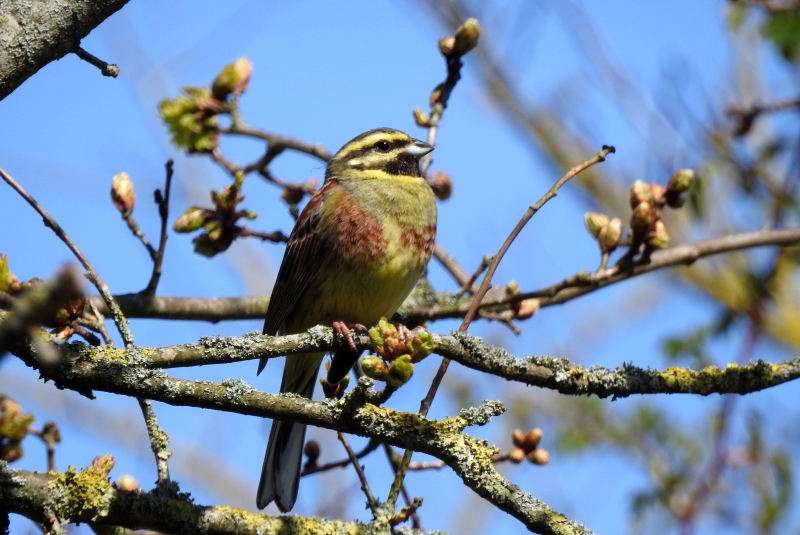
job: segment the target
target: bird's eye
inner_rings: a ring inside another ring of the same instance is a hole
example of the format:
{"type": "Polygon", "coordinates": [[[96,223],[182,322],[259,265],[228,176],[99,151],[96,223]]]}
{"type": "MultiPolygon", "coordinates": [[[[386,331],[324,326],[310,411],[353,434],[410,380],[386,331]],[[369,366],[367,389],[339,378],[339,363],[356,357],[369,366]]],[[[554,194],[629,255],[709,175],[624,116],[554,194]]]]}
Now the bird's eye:
{"type": "Polygon", "coordinates": [[[385,140],[381,140],[377,142],[376,142],[373,147],[374,149],[380,152],[385,152],[383,153],[389,152],[389,151],[391,147],[389,142],[385,140]]]}

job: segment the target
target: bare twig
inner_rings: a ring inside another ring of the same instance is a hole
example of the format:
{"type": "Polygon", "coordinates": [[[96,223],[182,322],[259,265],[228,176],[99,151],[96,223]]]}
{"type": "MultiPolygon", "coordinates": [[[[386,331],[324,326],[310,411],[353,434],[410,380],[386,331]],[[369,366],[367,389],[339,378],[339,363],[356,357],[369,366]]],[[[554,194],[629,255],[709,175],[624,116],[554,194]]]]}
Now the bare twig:
{"type": "Polygon", "coordinates": [[[46,226],[50,227],[54,232],[70,249],[85,269],[87,278],[95,285],[109,309],[126,347],[133,346],[133,338],[128,326],[128,322],[109,290],[107,285],[100,277],[88,260],[67,234],[45,209],[18,183],[4,170],[0,167],[0,176],[32,206],[42,217],[46,226]]]}
{"type": "MultiPolygon", "coordinates": [[[[304,465],[301,473],[301,477],[331,470],[337,468],[347,467],[351,462],[350,458],[342,459],[342,460],[319,465],[315,463],[314,464],[308,463],[304,465]]],[[[356,458],[360,459],[372,452],[381,444],[375,440],[370,440],[366,446],[359,452],[355,454],[356,458]]]]}
{"type": "Polygon", "coordinates": [[[313,144],[301,141],[296,139],[266,131],[246,125],[239,119],[229,126],[220,128],[218,132],[227,134],[254,137],[266,141],[269,145],[269,149],[275,153],[285,150],[291,150],[309,155],[317,158],[323,161],[328,161],[333,155],[320,144],[313,144]]]}
{"type": "Polygon", "coordinates": [[[487,268],[491,262],[491,256],[485,256],[479,265],[467,281],[463,283],[457,292],[457,295],[461,296],[469,292],[475,294],[478,290],[478,288],[475,284],[478,278],[487,268]]]}
{"type": "Polygon", "coordinates": [[[728,115],[736,119],[736,123],[733,130],[733,135],[738,137],[747,134],[751,129],[755,121],[761,114],[781,111],[793,108],[800,108],[800,97],[764,104],[753,103],[750,107],[742,107],[734,105],[729,106],[727,110],[728,115]]]}
{"type": "Polygon", "coordinates": [[[372,493],[362,467],[359,462],[358,458],[352,449],[346,435],[342,432],[337,433],[338,438],[347,452],[348,457],[356,472],[361,484],[361,488],[366,497],[369,508],[376,514],[378,504],[372,493]]]}
{"type": "Polygon", "coordinates": [[[155,260],[156,255],[156,251],[150,243],[139,226],[134,219],[131,211],[125,210],[120,214],[125,221],[132,233],[137,237],[147,250],[152,260],[155,260]]]}
{"type": "Polygon", "coordinates": [[[288,237],[281,231],[265,232],[255,231],[243,226],[238,233],[238,237],[252,237],[257,238],[263,241],[270,241],[276,243],[284,243],[288,242],[288,237]]]}
{"type": "Polygon", "coordinates": [[[116,78],[120,71],[120,68],[115,64],[109,64],[89,53],[79,46],[76,46],[74,53],[81,59],[91,64],[99,69],[103,76],[116,78]]]}
{"type": "Polygon", "coordinates": [[[156,203],[158,206],[161,223],[161,228],[159,246],[158,251],[153,253],[152,257],[154,264],[151,278],[146,288],[143,292],[145,295],[154,296],[162,273],[162,267],[166,244],[168,237],[169,200],[173,173],[173,160],[169,159],[165,165],[165,170],[166,174],[164,191],[163,196],[160,190],[156,189],[154,194],[156,203]]]}
{"type": "MultiPolygon", "coordinates": [[[[615,152],[614,146],[603,146],[601,150],[591,158],[580,164],[575,166],[562,176],[537,202],[530,206],[502,245],[497,254],[493,257],[481,284],[473,299],[472,303],[458,330],[465,333],[477,312],[486,293],[490,288],[493,276],[500,262],[513,242],[530,219],[551,199],[557,195],[560,188],[569,180],[582,171],[599,162],[603,162],[608,154],[615,152]]],[[[449,359],[444,358],[434,378],[427,394],[421,403],[420,414],[426,415],[449,365],[449,359]]]]}
{"type": "Polygon", "coordinates": [[[149,439],[151,444],[151,448],[155,456],[158,476],[157,482],[161,483],[169,481],[169,474],[168,459],[172,454],[168,447],[168,436],[160,427],[150,401],[142,398],[137,398],[139,404],[145,421],[149,439]]]}
{"type": "Polygon", "coordinates": [[[52,421],[47,421],[44,425],[41,431],[34,429],[28,429],[31,433],[39,438],[45,443],[47,454],[47,459],[48,471],[56,470],[55,460],[54,456],[55,452],[55,445],[61,442],[60,430],[57,424],[52,421]]]}

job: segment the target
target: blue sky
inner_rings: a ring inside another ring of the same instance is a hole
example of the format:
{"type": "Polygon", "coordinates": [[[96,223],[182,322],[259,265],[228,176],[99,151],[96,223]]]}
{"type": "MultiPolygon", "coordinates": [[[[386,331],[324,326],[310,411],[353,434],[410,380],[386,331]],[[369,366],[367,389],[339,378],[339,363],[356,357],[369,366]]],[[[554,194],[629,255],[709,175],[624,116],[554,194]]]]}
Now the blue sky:
{"type": "MultiPolygon", "coordinates": [[[[84,49],[122,68],[118,79],[108,79],[73,55],[49,65],[0,103],[0,165],[28,189],[66,229],[116,293],[139,291],[149,279],[150,261],[109,202],[111,176],[126,170],[139,193],[134,215],[152,241],[157,237],[158,217],[150,192],[163,184],[163,161],[174,157],[176,169],[172,216],[192,204],[208,202],[208,189],[222,187],[228,179],[209,159],[177,153],[156,113],[159,100],[174,97],[182,86],[208,84],[224,64],[245,55],[255,64],[251,84],[241,103],[245,119],[252,125],[336,149],[358,133],[379,126],[395,127],[424,138],[425,132],[413,124],[411,109],[426,106],[430,90],[444,78],[444,65],[435,43],[444,33],[425,11],[402,2],[300,2],[292,3],[133,0],[83,40],[84,49]]],[[[470,270],[497,249],[524,210],[560,175],[527,147],[483,94],[468,57],[462,82],[455,90],[442,124],[433,168],[452,173],[455,195],[440,206],[439,241],[470,270]]],[[[541,313],[524,324],[518,338],[499,325],[479,324],[471,331],[506,346],[513,354],[551,354],[614,367],[625,361],[657,366],[664,336],[685,332],[716,309],[691,291],[670,291],[668,275],[659,275],[662,285],[635,281],[541,313]]],[[[698,113],[707,113],[735,92],[720,79],[731,72],[723,2],[642,2],[624,0],[584,2],[583,10],[601,39],[603,51],[635,80],[647,103],[657,104],[666,78],[678,71],[698,113]]],[[[642,179],[665,181],[648,144],[620,112],[615,101],[598,89],[592,65],[578,49],[578,35],[564,23],[577,20],[551,2],[538,2],[521,21],[516,38],[500,44],[513,48],[521,88],[542,102],[557,101],[562,92],[586,92],[586,109],[575,118],[595,147],[613,143],[618,151],[605,165],[611,170],[636,169],[642,179]]],[[[112,476],[130,472],[147,488],[156,476],[135,401],[100,394],[95,402],[36,382],[36,374],[8,357],[0,368],[0,390],[13,396],[41,422],[53,418],[62,426],[64,441],[57,450],[58,467],[87,465],[95,455],[111,452],[118,461],[112,476]]],[[[173,476],[204,505],[228,500],[251,510],[269,424],[258,419],[156,404],[156,412],[173,442],[173,476]],[[231,488],[215,492],[197,481],[201,467],[223,484],[222,473],[231,475],[231,488]]],[[[526,490],[599,533],[622,533],[628,521],[630,496],[647,482],[625,459],[555,456],[550,467],[502,467],[501,471],[526,490]]],[[[530,223],[501,266],[496,281],[518,280],[526,290],[550,284],[581,269],[597,267],[597,251],[583,228],[584,196],[569,186],[530,223]]],[[[269,293],[282,253],[282,245],[236,242],[229,252],[210,260],[193,255],[190,238],[172,234],[168,243],[160,296],[234,296],[269,293]]],[[[446,469],[409,476],[409,491],[426,497],[421,513],[425,527],[457,532],[523,532],[517,521],[484,505],[446,469]]],[[[0,186],[0,251],[9,255],[12,271],[22,279],[47,276],[71,258],[69,252],[9,188],[0,186]]],[[[345,519],[368,518],[352,471],[338,471],[304,480],[295,513],[310,514],[325,506],[345,519]]],[[[261,321],[212,324],[135,320],[131,326],[138,345],[162,345],[192,341],[209,334],[236,335],[261,329],[261,321]]],[[[292,221],[278,198],[279,190],[252,175],[245,183],[246,207],[260,213],[253,228],[290,231],[292,221]]],[[[278,364],[256,379],[254,362],[235,366],[175,371],[181,377],[212,379],[239,377],[265,391],[278,391],[278,364]]],[[[319,161],[291,153],[278,159],[272,170],[283,179],[301,181],[325,173],[319,161]]],[[[419,365],[415,381],[391,400],[394,407],[414,411],[437,365],[436,358],[419,365]]],[[[668,398],[677,418],[692,423],[694,412],[719,407],[720,399],[668,398]]],[[[380,454],[365,463],[376,495],[386,497],[390,471],[380,454]]],[[[261,145],[250,141],[225,142],[222,147],[232,159],[246,163],[260,156],[261,145]]],[[[508,424],[499,421],[475,432],[508,449],[508,424]]],[[[480,377],[454,365],[444,386],[482,385],[480,377]]],[[[28,439],[27,456],[15,466],[43,470],[42,446],[28,439]]],[[[313,432],[323,443],[323,459],[336,460],[344,455],[331,432],[313,432]]],[[[787,387],[751,398],[788,407],[787,387]]],[[[508,383],[491,382],[476,397],[502,400],[508,383]]],[[[439,418],[459,410],[451,398],[438,399],[430,415],[439,418]]],[[[454,282],[435,264],[430,277],[438,289],[455,289],[454,282]]],[[[721,361],[731,360],[739,339],[729,339],[714,347],[721,361]]],[[[792,87],[786,75],[769,64],[768,76],[778,91],[792,87]]],[[[689,149],[672,155],[675,168],[694,166],[697,157],[689,149]]],[[[761,347],[756,356],[772,359],[785,356],[779,348],[761,347]]],[[[440,321],[431,330],[447,333],[456,324],[440,321]]],[[[614,402],[612,410],[627,411],[635,401],[614,402]]],[[[15,519],[11,532],[25,533],[29,525],[15,519]]],[[[531,399],[547,400],[530,388],[531,399]]],[[[516,6],[497,2],[500,10],[516,6]]]]}

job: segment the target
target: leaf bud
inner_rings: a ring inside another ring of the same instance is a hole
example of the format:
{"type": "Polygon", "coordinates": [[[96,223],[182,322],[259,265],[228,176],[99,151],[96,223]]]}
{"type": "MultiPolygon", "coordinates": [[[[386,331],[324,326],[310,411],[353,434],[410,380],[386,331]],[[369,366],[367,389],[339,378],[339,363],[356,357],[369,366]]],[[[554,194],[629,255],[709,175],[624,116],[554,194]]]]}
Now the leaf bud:
{"type": "Polygon", "coordinates": [[[654,223],[653,230],[648,237],[648,242],[654,249],[665,249],[669,247],[670,242],[670,238],[663,220],[658,220],[654,223]]]}
{"type": "Polygon", "coordinates": [[[528,453],[527,457],[530,462],[537,465],[545,465],[549,463],[550,459],[549,453],[547,450],[538,448],[528,453]]]}
{"type": "Polygon", "coordinates": [[[17,277],[9,270],[8,256],[0,253],[0,291],[16,293],[19,285],[17,277]]]}
{"type": "Polygon", "coordinates": [[[509,452],[508,457],[509,461],[515,464],[519,464],[525,459],[526,455],[525,451],[518,447],[513,449],[509,452]]]}
{"type": "Polygon", "coordinates": [[[206,224],[210,210],[202,208],[196,206],[192,206],[187,209],[184,214],[177,218],[173,224],[173,230],[179,233],[188,233],[199,229],[206,224]]]}
{"type": "Polygon", "coordinates": [[[285,202],[290,205],[296,205],[300,203],[303,199],[306,193],[302,184],[290,184],[283,188],[281,195],[281,199],[285,202]]]}
{"type": "Polygon", "coordinates": [[[540,308],[540,298],[530,298],[519,302],[516,306],[516,313],[515,318],[519,320],[526,320],[533,316],[540,308]]]}
{"type": "Polygon", "coordinates": [[[663,206],[665,203],[665,189],[663,185],[652,183],[649,185],[654,207],[655,206],[663,206]]]}
{"type": "Polygon", "coordinates": [[[113,468],[115,464],[115,460],[111,454],[106,454],[102,456],[95,456],[92,462],[92,467],[97,470],[98,474],[103,477],[107,477],[110,472],[113,468]]]}
{"type": "Polygon", "coordinates": [[[318,442],[313,439],[309,439],[306,443],[303,450],[304,455],[307,457],[307,462],[315,464],[319,458],[321,452],[321,448],[318,442]]]}
{"type": "Polygon", "coordinates": [[[394,360],[389,367],[386,380],[387,384],[393,387],[398,388],[408,382],[414,374],[414,366],[409,355],[402,355],[394,360]]]}
{"type": "Polygon", "coordinates": [[[429,102],[431,106],[433,106],[438,103],[445,85],[443,83],[436,86],[432,92],[429,98],[429,102]]]}
{"type": "Polygon", "coordinates": [[[421,127],[426,127],[430,126],[430,119],[429,115],[420,108],[413,108],[413,116],[416,124],[421,127]]]}
{"type": "Polygon", "coordinates": [[[652,206],[646,202],[642,202],[634,209],[630,221],[632,233],[636,239],[643,239],[651,229],[655,221],[655,216],[652,209],[652,206]]]}
{"type": "Polygon", "coordinates": [[[0,443],[0,461],[4,461],[8,463],[14,462],[24,456],[24,451],[19,441],[9,441],[0,443]]]}
{"type": "Polygon", "coordinates": [[[520,287],[517,281],[511,279],[508,283],[505,289],[505,294],[508,296],[513,296],[518,295],[522,292],[520,287]]]}
{"type": "Polygon", "coordinates": [[[426,180],[436,196],[441,201],[446,201],[452,194],[452,181],[449,174],[442,171],[434,171],[427,175],[426,180]]]}
{"type": "Polygon", "coordinates": [[[601,230],[598,236],[598,242],[603,252],[608,253],[612,252],[617,248],[622,236],[622,224],[620,218],[614,218],[605,226],[601,230]]]}
{"type": "Polygon", "coordinates": [[[458,28],[455,34],[455,38],[453,48],[453,53],[460,56],[466,54],[477,46],[479,38],[481,34],[481,29],[477,19],[473,18],[469,18],[458,28]]]}
{"type": "Polygon", "coordinates": [[[598,237],[600,230],[608,224],[610,220],[609,216],[601,213],[590,212],[586,212],[584,216],[585,225],[590,234],[596,238],[598,237]]]}
{"type": "Polygon", "coordinates": [[[444,57],[449,57],[453,52],[454,47],[457,39],[453,36],[446,36],[438,41],[438,46],[440,51],[444,57]]]}
{"type": "Polygon", "coordinates": [[[692,169],[684,169],[678,171],[672,176],[667,185],[666,192],[666,200],[668,205],[673,208],[679,208],[684,205],[684,200],[681,195],[689,190],[696,174],[692,169]]]}
{"type": "Polygon", "coordinates": [[[116,483],[117,487],[121,490],[126,491],[131,491],[135,490],[139,488],[139,483],[135,478],[128,474],[122,474],[118,479],[116,483]]]}
{"type": "Polygon", "coordinates": [[[388,373],[388,367],[383,359],[375,355],[366,355],[359,360],[362,370],[366,376],[379,381],[385,381],[388,373]]]}
{"type": "Polygon", "coordinates": [[[541,440],[543,433],[540,428],[533,428],[526,434],[520,446],[523,449],[527,452],[534,450],[539,444],[541,440]]]}
{"type": "Polygon", "coordinates": [[[233,94],[237,96],[245,92],[249,83],[250,78],[252,71],[252,63],[245,57],[240,57],[236,61],[225,66],[212,83],[211,92],[212,96],[218,100],[222,100],[226,99],[228,95],[233,94]]]}
{"type": "Polygon", "coordinates": [[[519,429],[515,429],[512,434],[512,439],[515,446],[520,447],[522,446],[525,436],[522,431],[522,430],[519,429]]]}
{"type": "Polygon", "coordinates": [[[647,203],[652,205],[653,203],[652,193],[648,184],[641,180],[637,180],[632,185],[630,191],[630,205],[631,209],[634,209],[642,203],[647,203]]]}
{"type": "Polygon", "coordinates": [[[135,193],[132,181],[127,173],[123,172],[114,176],[112,180],[111,195],[112,201],[116,208],[123,214],[129,214],[133,211],[135,199],[135,193]]]}
{"type": "Polygon", "coordinates": [[[406,349],[413,363],[417,363],[423,360],[432,353],[436,346],[435,345],[432,334],[426,330],[418,329],[413,332],[413,337],[405,343],[406,349]]]}

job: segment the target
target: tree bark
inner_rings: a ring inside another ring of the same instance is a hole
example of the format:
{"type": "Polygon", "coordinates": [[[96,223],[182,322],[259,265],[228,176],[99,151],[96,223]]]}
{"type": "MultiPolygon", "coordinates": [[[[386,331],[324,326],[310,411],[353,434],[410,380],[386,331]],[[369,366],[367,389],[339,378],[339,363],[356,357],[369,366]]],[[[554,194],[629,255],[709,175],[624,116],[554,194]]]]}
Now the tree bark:
{"type": "Polygon", "coordinates": [[[4,0],[0,4],[0,101],[9,95],[26,80],[50,62],[61,58],[76,49],[83,38],[108,17],[126,4],[127,0],[4,0]]]}

